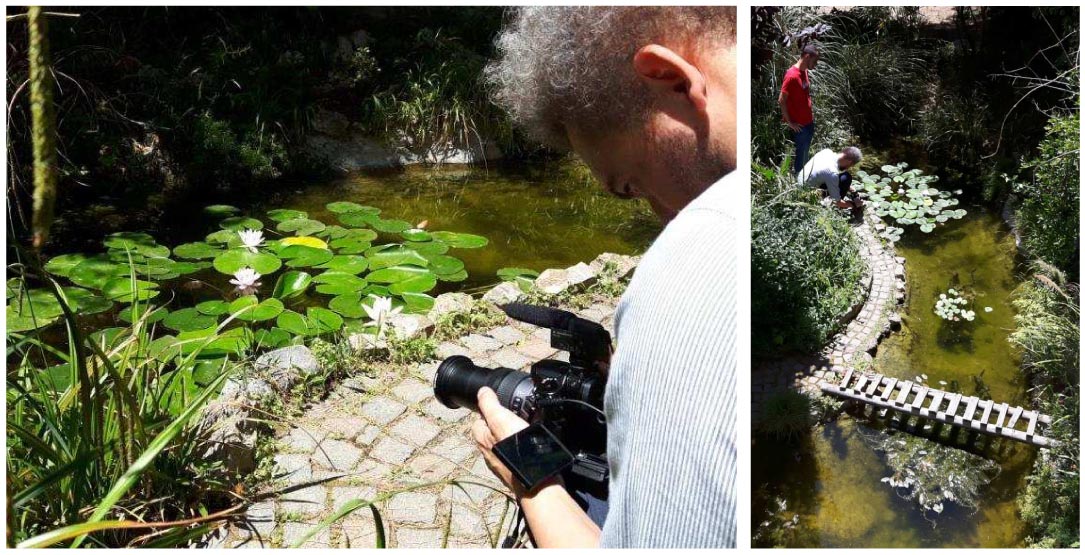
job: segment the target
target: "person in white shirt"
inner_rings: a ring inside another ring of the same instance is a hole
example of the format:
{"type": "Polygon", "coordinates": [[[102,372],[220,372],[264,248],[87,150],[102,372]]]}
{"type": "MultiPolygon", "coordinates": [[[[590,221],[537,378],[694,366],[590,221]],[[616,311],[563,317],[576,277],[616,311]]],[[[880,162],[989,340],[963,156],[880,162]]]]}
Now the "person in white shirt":
{"type": "Polygon", "coordinates": [[[851,177],[847,170],[861,161],[862,157],[861,151],[856,147],[850,146],[837,153],[830,149],[824,149],[815,154],[804,166],[799,175],[799,182],[809,187],[825,188],[829,196],[838,208],[844,209],[857,208],[856,202],[845,198],[850,186],[851,177]]]}

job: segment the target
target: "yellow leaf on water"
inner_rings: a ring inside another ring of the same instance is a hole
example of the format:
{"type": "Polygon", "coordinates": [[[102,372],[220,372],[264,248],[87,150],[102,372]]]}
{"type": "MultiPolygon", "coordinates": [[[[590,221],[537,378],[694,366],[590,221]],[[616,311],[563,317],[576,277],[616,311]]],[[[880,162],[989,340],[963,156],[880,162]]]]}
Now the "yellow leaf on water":
{"type": "Polygon", "coordinates": [[[319,238],[308,236],[299,236],[295,237],[288,237],[281,240],[281,244],[285,246],[294,245],[300,245],[322,249],[328,249],[328,244],[319,238]]]}

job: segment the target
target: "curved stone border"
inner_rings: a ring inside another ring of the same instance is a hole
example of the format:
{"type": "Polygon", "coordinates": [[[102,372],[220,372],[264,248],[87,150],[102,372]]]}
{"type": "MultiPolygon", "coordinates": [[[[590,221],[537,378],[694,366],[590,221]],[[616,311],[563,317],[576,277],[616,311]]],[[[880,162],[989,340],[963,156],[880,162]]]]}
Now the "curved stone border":
{"type": "Polygon", "coordinates": [[[755,423],[762,416],[765,401],[770,397],[789,389],[801,391],[809,395],[821,395],[820,384],[824,382],[836,383],[848,368],[861,369],[870,363],[880,341],[891,330],[899,327],[900,317],[895,308],[904,302],[906,294],[904,259],[896,256],[891,244],[885,245],[877,233],[885,228],[884,222],[871,212],[867,212],[863,222],[854,229],[860,240],[860,254],[868,266],[859,284],[865,290],[865,300],[846,314],[841,320],[848,321],[845,328],[836,334],[820,353],[763,362],[753,370],[752,412],[755,423]]]}
{"type": "MultiPolygon", "coordinates": [[[[431,383],[440,360],[407,367],[392,367],[379,377],[354,376],[335,386],[327,398],[310,406],[278,437],[274,459],[279,493],[273,498],[251,504],[243,518],[221,530],[207,541],[209,547],[276,547],[294,545],[328,515],[351,499],[368,499],[409,486],[454,478],[486,484],[495,489],[477,485],[425,487],[396,495],[379,504],[390,547],[441,547],[447,526],[449,547],[490,547],[506,506],[499,487],[467,433],[474,418],[469,410],[450,410],[433,399],[431,383]]],[[[476,364],[490,367],[501,366],[525,371],[536,361],[546,358],[568,359],[566,354],[550,347],[549,331],[508,319],[503,325],[439,344],[437,350],[438,360],[456,354],[469,356],[476,364]]],[[[609,279],[621,279],[634,269],[638,258],[604,253],[591,263],[541,273],[535,286],[555,294],[589,283],[605,271],[609,279]]],[[[374,547],[375,541],[374,520],[369,510],[363,508],[305,542],[302,547],[374,547]]],[[[469,309],[476,301],[463,293],[441,294],[427,319],[435,321],[439,313],[469,309]]],[[[600,323],[612,333],[617,297],[577,311],[580,316],[600,323]]],[[[508,283],[498,285],[482,297],[488,302],[508,302],[520,297],[519,287],[508,283]]]]}

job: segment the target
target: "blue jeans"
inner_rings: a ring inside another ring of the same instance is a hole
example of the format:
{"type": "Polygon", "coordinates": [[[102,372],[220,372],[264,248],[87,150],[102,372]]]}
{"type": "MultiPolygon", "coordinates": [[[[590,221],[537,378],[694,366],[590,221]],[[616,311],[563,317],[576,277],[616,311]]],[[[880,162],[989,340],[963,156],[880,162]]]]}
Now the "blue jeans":
{"type": "Polygon", "coordinates": [[[792,171],[792,175],[797,175],[808,160],[808,153],[812,140],[816,124],[812,122],[807,125],[802,127],[798,132],[794,132],[792,137],[795,144],[795,153],[793,158],[792,171]]]}

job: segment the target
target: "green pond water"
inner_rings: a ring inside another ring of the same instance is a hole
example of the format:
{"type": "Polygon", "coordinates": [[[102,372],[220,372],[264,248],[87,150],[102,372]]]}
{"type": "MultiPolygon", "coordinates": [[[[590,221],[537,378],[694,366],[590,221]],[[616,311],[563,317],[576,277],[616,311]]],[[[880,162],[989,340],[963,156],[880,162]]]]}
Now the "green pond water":
{"type": "MultiPolygon", "coordinates": [[[[886,421],[845,415],[833,423],[818,427],[800,439],[787,442],[756,437],[753,455],[753,529],[755,545],[805,547],[1021,547],[1027,531],[1017,515],[1016,501],[1035,455],[1035,448],[1012,442],[958,434],[950,437],[950,429],[919,429],[920,434],[940,434],[933,440],[962,447],[997,463],[1002,470],[981,490],[978,511],[947,503],[942,514],[924,513],[917,504],[898,496],[881,478],[894,474],[883,457],[860,434],[879,434],[886,421]],[[792,522],[786,527],[760,525],[774,516],[792,522]]],[[[977,207],[968,207],[969,215],[927,234],[911,229],[897,245],[898,254],[907,258],[909,293],[902,329],[881,343],[875,359],[875,370],[891,376],[912,380],[926,373],[925,383],[971,395],[987,391],[995,401],[1026,404],[1026,386],[1019,372],[1019,358],[1006,340],[1014,325],[1010,294],[1018,284],[1016,252],[1011,232],[996,215],[977,207]],[[944,321],[933,312],[938,296],[952,286],[974,293],[975,322],[956,325],[944,321]]]]}
{"type": "Polygon", "coordinates": [[[335,223],[335,215],[325,209],[327,202],[349,201],[381,208],[383,217],[401,219],[417,224],[427,220],[429,230],[444,230],[484,235],[490,243],[481,249],[454,249],[448,253],[463,260],[469,276],[465,282],[440,284],[440,289],[430,293],[468,289],[498,283],[497,270],[504,267],[521,267],[536,270],[567,267],[582,261],[589,262],[603,252],[635,254],[645,251],[662,227],[642,201],[626,201],[609,196],[593,181],[584,180],[568,163],[548,163],[470,167],[449,165],[437,168],[409,167],[404,169],[359,173],[324,184],[311,185],[293,192],[280,192],[243,211],[258,215],[271,208],[292,208],[308,212],[310,218],[335,223]]]}

